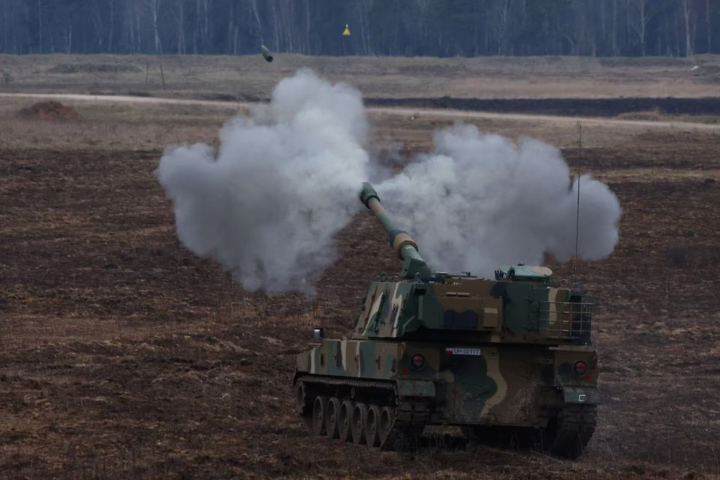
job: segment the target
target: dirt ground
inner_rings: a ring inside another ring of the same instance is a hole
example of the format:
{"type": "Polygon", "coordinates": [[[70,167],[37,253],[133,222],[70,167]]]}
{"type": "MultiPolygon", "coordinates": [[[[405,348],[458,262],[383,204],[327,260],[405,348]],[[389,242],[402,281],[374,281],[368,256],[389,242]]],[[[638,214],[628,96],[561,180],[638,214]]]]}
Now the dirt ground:
{"type": "MultiPolygon", "coordinates": [[[[32,122],[14,117],[22,102],[7,101],[0,110],[0,194],[0,478],[489,478],[512,479],[710,478],[720,476],[720,352],[716,286],[720,278],[720,212],[720,164],[717,133],[680,127],[670,129],[599,127],[583,130],[583,149],[579,149],[577,127],[543,122],[475,121],[482,129],[515,137],[531,134],[561,147],[574,172],[591,172],[608,183],[623,205],[620,244],[606,261],[578,263],[577,276],[595,303],[594,338],[601,360],[599,425],[588,453],[578,462],[566,462],[531,453],[476,447],[458,450],[428,446],[414,456],[379,452],[311,437],[292,413],[290,383],[296,354],[308,348],[312,326],[323,325],[331,336],[348,334],[367,283],[381,272],[400,268],[374,219],[362,214],[340,235],[341,258],[323,277],[315,300],[290,295],[271,298],[242,291],[216,263],[195,257],[176,240],[172,208],[153,174],[164,147],[182,139],[212,141],[219,127],[234,111],[167,106],[74,105],[83,121],[70,123],[32,122]]],[[[414,119],[384,114],[372,117],[374,149],[389,162],[401,167],[413,153],[428,148],[434,130],[453,121],[426,115],[414,119]]],[[[572,278],[572,267],[548,261],[559,278],[572,278]]]]}
{"type": "Polygon", "coordinates": [[[27,108],[21,109],[18,113],[18,117],[30,120],[43,120],[57,122],[75,121],[80,120],[80,116],[72,107],[68,107],[57,101],[47,101],[36,103],[27,108]]]}
{"type": "Polygon", "coordinates": [[[0,92],[50,92],[104,94],[127,94],[242,101],[268,97],[275,84],[300,68],[307,67],[334,81],[349,81],[361,89],[367,98],[425,98],[496,99],[676,97],[692,98],[717,96],[720,89],[720,55],[701,55],[689,58],[492,57],[464,58],[396,57],[310,57],[299,55],[277,54],[273,63],[266,63],[259,54],[252,56],[218,56],[50,55],[0,56],[0,92]]]}

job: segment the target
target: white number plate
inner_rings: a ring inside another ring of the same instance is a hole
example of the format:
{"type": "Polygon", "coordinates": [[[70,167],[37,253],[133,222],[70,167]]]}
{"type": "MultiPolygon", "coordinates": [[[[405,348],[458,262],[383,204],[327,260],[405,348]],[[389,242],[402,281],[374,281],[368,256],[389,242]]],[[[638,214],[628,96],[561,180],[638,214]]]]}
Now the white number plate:
{"type": "Polygon", "coordinates": [[[446,354],[451,355],[462,355],[481,356],[481,349],[465,348],[446,348],[446,354]]]}

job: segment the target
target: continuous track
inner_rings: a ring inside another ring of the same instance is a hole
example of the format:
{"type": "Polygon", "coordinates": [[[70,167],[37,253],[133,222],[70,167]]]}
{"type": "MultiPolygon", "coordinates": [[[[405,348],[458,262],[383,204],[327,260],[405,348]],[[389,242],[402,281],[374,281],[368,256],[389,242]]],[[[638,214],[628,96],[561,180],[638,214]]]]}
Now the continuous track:
{"type": "Polygon", "coordinates": [[[546,451],[553,455],[567,458],[576,459],[581,455],[591,438],[597,425],[596,414],[597,410],[595,405],[589,405],[573,404],[571,405],[565,405],[564,409],[560,412],[554,424],[549,430],[548,445],[542,445],[546,451]]]}
{"type": "Polygon", "coordinates": [[[296,411],[307,420],[307,424],[315,434],[327,436],[392,451],[413,451],[417,446],[419,437],[429,417],[429,407],[422,402],[404,400],[398,396],[394,382],[331,378],[305,375],[298,378],[296,382],[297,394],[296,411]],[[356,430],[363,429],[349,436],[344,432],[347,415],[336,411],[338,405],[345,405],[352,405],[353,415],[349,420],[356,430]],[[339,420],[340,426],[335,426],[339,420]]]}
{"type": "MultiPolygon", "coordinates": [[[[417,448],[419,437],[429,419],[431,409],[423,402],[399,398],[394,382],[338,378],[308,375],[297,378],[296,385],[298,392],[296,407],[297,413],[306,419],[308,426],[314,433],[392,451],[412,451],[417,448]],[[358,423],[353,427],[358,431],[348,435],[348,423],[358,423]],[[350,409],[358,414],[357,418],[348,415],[350,409]],[[345,414],[335,410],[344,404],[345,414]],[[335,425],[339,422],[343,423],[345,430],[335,425]]],[[[575,459],[582,455],[596,428],[596,405],[569,404],[559,411],[547,427],[540,430],[526,428],[518,430],[511,427],[469,426],[463,429],[469,437],[481,442],[489,441],[501,444],[514,444],[513,437],[522,445],[538,448],[554,456],[575,459]]]]}

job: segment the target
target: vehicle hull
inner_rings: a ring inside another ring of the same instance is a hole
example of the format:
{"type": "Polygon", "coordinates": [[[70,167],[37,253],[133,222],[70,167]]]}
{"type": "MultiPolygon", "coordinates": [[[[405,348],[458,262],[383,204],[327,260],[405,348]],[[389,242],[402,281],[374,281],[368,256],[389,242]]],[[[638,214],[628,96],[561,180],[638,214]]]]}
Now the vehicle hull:
{"type": "Polygon", "coordinates": [[[445,343],[404,341],[400,342],[369,340],[324,340],[321,344],[297,357],[296,383],[301,376],[306,382],[331,385],[341,380],[350,381],[357,396],[365,385],[386,385],[397,404],[405,400],[421,403],[429,410],[425,425],[487,425],[543,428],[566,404],[598,404],[597,379],[597,355],[593,347],[575,346],[547,346],[445,343]],[[585,363],[585,370],[579,374],[573,368],[577,362],[585,363]],[[423,361],[420,367],[412,362],[419,355],[423,361]]]}

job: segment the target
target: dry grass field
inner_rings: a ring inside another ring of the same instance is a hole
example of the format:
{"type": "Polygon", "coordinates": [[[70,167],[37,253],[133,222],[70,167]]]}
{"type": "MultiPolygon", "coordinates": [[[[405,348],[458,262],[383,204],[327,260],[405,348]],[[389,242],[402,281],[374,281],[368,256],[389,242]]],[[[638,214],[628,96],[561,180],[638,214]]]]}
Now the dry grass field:
{"type": "Polygon", "coordinates": [[[302,67],[309,67],[332,81],[351,81],[369,98],[440,97],[499,99],[520,98],[696,97],[718,96],[720,90],[720,56],[702,55],[691,58],[602,59],[579,57],[546,57],[508,58],[502,57],[462,58],[314,57],[280,54],[271,65],[258,56],[162,56],[103,55],[95,56],[63,55],[0,56],[0,73],[10,74],[10,81],[6,84],[0,74],[0,91],[68,92],[98,94],[131,94],[197,98],[250,100],[267,97],[277,82],[302,67]],[[690,71],[698,64],[699,70],[690,71]]]}
{"type": "MultiPolygon", "coordinates": [[[[587,124],[582,131],[582,149],[578,149],[578,126],[566,121],[491,118],[465,119],[486,131],[517,137],[534,136],[561,147],[574,172],[590,172],[610,185],[624,206],[620,244],[608,260],[578,263],[578,277],[596,304],[594,340],[601,357],[599,426],[588,453],[577,462],[565,462],[529,452],[502,451],[484,447],[458,449],[427,446],[414,456],[368,450],[309,436],[293,414],[290,383],[296,354],[307,348],[313,325],[324,325],[331,336],[348,334],[368,280],[399,267],[374,219],[361,214],[340,236],[341,259],[324,275],[315,301],[292,295],[273,297],[243,292],[216,263],[195,257],[177,241],[171,206],[153,173],[165,147],[180,142],[215,141],[219,127],[237,111],[227,106],[130,105],[101,102],[63,102],[78,112],[80,120],[42,121],[17,115],[33,101],[3,98],[0,107],[0,478],[398,478],[601,479],[634,478],[691,479],[720,477],[720,325],[716,304],[720,254],[720,160],[717,155],[719,130],[680,123],[660,128],[645,124],[587,124]]],[[[374,153],[398,168],[429,147],[433,130],[455,122],[449,115],[378,112],[371,115],[374,153]]],[[[63,56],[37,60],[10,58],[23,69],[14,88],[42,91],[99,90],[120,93],[140,87],[88,81],[79,86],[63,80],[32,83],[33,73],[70,61],[63,56]]],[[[547,260],[560,278],[571,278],[571,267],[547,260]]],[[[407,60],[386,61],[399,71],[407,60]]],[[[269,88],[278,72],[259,82],[269,88]]],[[[360,86],[382,82],[367,75],[360,86]]],[[[206,91],[223,92],[222,82],[206,91]]],[[[323,59],[330,64],[354,59],[323,59]]],[[[674,60],[666,68],[680,71],[674,60]]],[[[590,70],[578,76],[592,80],[590,70]]]]}

